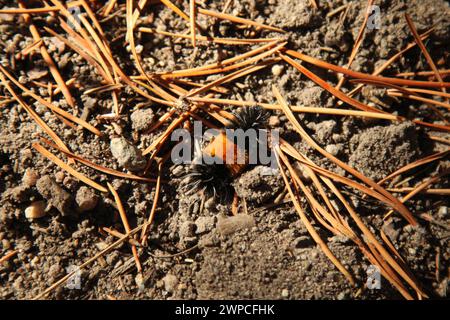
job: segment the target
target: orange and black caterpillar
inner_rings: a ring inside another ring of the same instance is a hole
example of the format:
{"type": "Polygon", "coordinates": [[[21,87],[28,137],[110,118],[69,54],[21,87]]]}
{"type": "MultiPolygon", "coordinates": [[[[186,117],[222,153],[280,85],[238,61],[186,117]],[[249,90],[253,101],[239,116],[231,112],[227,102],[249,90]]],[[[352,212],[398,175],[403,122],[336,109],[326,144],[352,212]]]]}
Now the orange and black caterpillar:
{"type": "MultiPolygon", "coordinates": [[[[189,195],[198,192],[202,193],[207,197],[216,197],[223,201],[228,201],[233,194],[233,188],[231,185],[232,180],[240,174],[248,164],[247,150],[248,146],[243,151],[246,155],[246,161],[240,164],[236,159],[238,147],[234,141],[230,141],[225,132],[226,131],[222,131],[201,151],[205,157],[218,157],[222,159],[223,164],[214,163],[210,164],[202,163],[190,165],[188,172],[184,177],[181,190],[189,195]],[[228,150],[232,151],[235,157],[229,160],[226,156],[228,150]],[[223,154],[217,154],[217,150],[221,150],[223,154]]],[[[265,128],[269,116],[268,112],[260,107],[247,107],[240,109],[234,113],[235,120],[225,127],[228,129],[241,129],[245,131],[249,129],[261,129],[265,128]]]]}

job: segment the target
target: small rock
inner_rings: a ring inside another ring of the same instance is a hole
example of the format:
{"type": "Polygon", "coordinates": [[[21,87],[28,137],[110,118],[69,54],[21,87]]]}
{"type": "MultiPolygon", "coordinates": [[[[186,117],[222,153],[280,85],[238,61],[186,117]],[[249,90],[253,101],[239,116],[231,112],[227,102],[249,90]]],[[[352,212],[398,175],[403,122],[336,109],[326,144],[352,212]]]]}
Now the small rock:
{"type": "Polygon", "coordinates": [[[445,206],[441,206],[438,211],[438,217],[441,219],[445,219],[449,217],[448,209],[449,208],[445,206]]]}
{"type": "Polygon", "coordinates": [[[56,182],[61,183],[62,183],[65,177],[65,175],[63,171],[60,171],[55,174],[55,178],[56,182]]]}
{"type": "Polygon", "coordinates": [[[119,165],[131,171],[138,171],[144,169],[146,165],[146,161],[143,157],[141,151],[132,144],[122,137],[118,138],[112,138],[110,145],[112,155],[117,159],[119,165]]]}
{"type": "Polygon", "coordinates": [[[289,297],[289,290],[287,289],[283,289],[281,293],[281,295],[284,299],[285,298],[289,297]]]}
{"type": "Polygon", "coordinates": [[[46,207],[46,203],[43,201],[36,201],[32,203],[31,204],[31,205],[25,209],[25,217],[28,219],[35,219],[40,218],[46,215],[45,209],[46,207]]]}
{"type": "Polygon", "coordinates": [[[55,278],[60,274],[62,270],[59,264],[54,264],[49,268],[48,273],[49,276],[55,278]]]}
{"type": "Polygon", "coordinates": [[[139,46],[138,44],[135,48],[135,50],[137,54],[141,54],[142,53],[144,48],[143,46],[139,44],[139,46]]]}
{"type": "Polygon", "coordinates": [[[78,206],[79,211],[81,212],[85,212],[91,210],[95,208],[98,202],[99,198],[93,190],[85,186],[82,186],[77,192],[76,197],[75,199],[78,206]]]}
{"type": "Polygon", "coordinates": [[[135,278],[135,282],[139,290],[143,290],[145,287],[144,278],[142,274],[143,273],[138,273],[135,278]]]}
{"type": "Polygon", "coordinates": [[[264,166],[256,166],[256,167],[244,173],[236,180],[232,183],[238,195],[243,198],[249,203],[256,205],[260,205],[275,197],[285,186],[282,178],[279,172],[268,167],[264,166]]]}
{"type": "Polygon", "coordinates": [[[269,119],[269,126],[272,127],[276,127],[280,125],[280,120],[278,116],[270,116],[269,119]]]}
{"type": "Polygon", "coordinates": [[[14,20],[14,16],[16,15],[11,14],[4,13],[0,14],[0,22],[4,23],[9,22],[13,22],[14,20]]]}
{"type": "Polygon", "coordinates": [[[59,54],[63,53],[65,49],[65,43],[58,38],[56,37],[50,37],[49,39],[51,43],[50,46],[57,50],[59,54]]]}
{"type": "Polygon", "coordinates": [[[213,247],[219,244],[220,243],[220,239],[218,238],[217,234],[213,233],[210,233],[205,236],[204,236],[199,240],[198,245],[199,248],[213,247]]]}
{"type": "Polygon", "coordinates": [[[102,241],[95,244],[95,246],[99,249],[97,250],[102,251],[108,247],[108,244],[106,242],[102,241]]]}
{"type": "Polygon", "coordinates": [[[239,214],[234,216],[220,220],[218,221],[217,226],[219,233],[223,235],[228,235],[236,232],[243,229],[249,229],[256,225],[253,217],[249,215],[243,214],[239,214]]]}
{"type": "Polygon", "coordinates": [[[29,80],[36,80],[41,78],[47,75],[48,74],[48,70],[33,69],[29,71],[28,71],[27,75],[28,75],[29,80]]]}
{"type": "Polygon", "coordinates": [[[9,250],[11,248],[11,244],[9,240],[5,239],[3,239],[2,242],[2,246],[4,250],[9,250]]]}
{"type": "Polygon", "coordinates": [[[66,191],[52,178],[48,175],[45,175],[38,180],[36,184],[37,189],[40,194],[54,207],[63,215],[68,215],[73,212],[73,199],[71,195],[66,191]]]}
{"type": "Polygon", "coordinates": [[[23,178],[22,176],[22,181],[23,185],[28,186],[26,187],[31,187],[35,185],[38,179],[38,175],[36,171],[28,168],[25,172],[23,178]]]}
{"type": "Polygon", "coordinates": [[[338,300],[343,300],[347,299],[347,293],[345,292],[340,292],[337,297],[338,300]]]}
{"type": "Polygon", "coordinates": [[[164,286],[165,290],[170,293],[174,292],[176,290],[178,283],[179,282],[177,277],[174,275],[168,274],[162,279],[164,286]]]}
{"type": "Polygon", "coordinates": [[[140,131],[144,131],[148,129],[151,125],[154,120],[154,114],[153,110],[149,108],[150,109],[139,109],[133,112],[131,115],[132,128],[135,130],[140,131]]]}
{"type": "Polygon", "coordinates": [[[283,65],[279,65],[277,64],[273,66],[271,70],[273,75],[277,77],[279,77],[282,73],[284,69],[284,66],[283,65]]]}
{"type": "Polygon", "coordinates": [[[327,152],[334,156],[338,155],[339,153],[342,149],[342,145],[336,144],[330,144],[326,146],[325,149],[327,152]]]}

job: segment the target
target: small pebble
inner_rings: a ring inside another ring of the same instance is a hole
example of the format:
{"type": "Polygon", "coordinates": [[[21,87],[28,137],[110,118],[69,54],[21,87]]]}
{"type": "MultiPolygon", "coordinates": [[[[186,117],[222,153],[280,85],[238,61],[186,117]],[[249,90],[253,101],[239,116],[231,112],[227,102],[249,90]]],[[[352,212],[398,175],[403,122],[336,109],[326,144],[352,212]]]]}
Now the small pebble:
{"type": "Polygon", "coordinates": [[[146,165],[146,161],[143,157],[141,151],[135,146],[122,137],[118,138],[114,138],[111,140],[110,147],[112,155],[116,158],[120,166],[125,168],[131,171],[138,171],[144,169],[146,165]]]}
{"type": "Polygon", "coordinates": [[[273,75],[277,77],[279,77],[282,73],[284,69],[284,66],[276,64],[276,65],[273,66],[271,70],[273,75]]]}
{"type": "Polygon", "coordinates": [[[162,280],[166,291],[171,293],[175,291],[179,282],[177,277],[175,275],[167,274],[162,280]]]}
{"type": "Polygon", "coordinates": [[[78,206],[79,211],[82,212],[90,211],[96,207],[99,198],[93,190],[85,186],[82,186],[77,192],[76,197],[75,199],[78,206]]]}
{"type": "Polygon", "coordinates": [[[142,273],[138,273],[135,278],[135,282],[139,290],[143,290],[145,288],[144,279],[142,273]]]}
{"type": "Polygon", "coordinates": [[[342,148],[342,146],[334,144],[330,144],[326,146],[325,149],[327,152],[334,156],[338,155],[342,148]]]}
{"type": "Polygon", "coordinates": [[[45,210],[46,206],[45,202],[43,201],[34,201],[30,206],[25,209],[25,217],[28,219],[37,219],[45,216],[46,214],[45,210]]]}
{"type": "Polygon", "coordinates": [[[28,168],[25,172],[23,178],[22,176],[22,181],[23,185],[28,186],[26,187],[31,187],[35,185],[38,179],[38,175],[36,171],[28,168]]]}
{"type": "Polygon", "coordinates": [[[212,217],[200,217],[195,221],[196,229],[196,233],[199,234],[204,233],[210,231],[214,228],[216,218],[214,216],[212,217]]]}
{"type": "Polygon", "coordinates": [[[65,177],[65,175],[63,171],[60,171],[55,174],[55,178],[56,182],[61,183],[62,183],[65,177]]]}
{"type": "Polygon", "coordinates": [[[49,269],[48,273],[50,277],[56,278],[62,271],[62,269],[59,264],[53,264],[49,269]]]}
{"type": "Polygon", "coordinates": [[[133,112],[130,117],[132,124],[132,128],[135,130],[140,131],[144,131],[148,129],[152,124],[154,120],[154,113],[152,109],[148,108],[149,109],[139,109],[133,112]]]}
{"type": "Polygon", "coordinates": [[[280,120],[278,116],[270,116],[269,119],[269,126],[274,127],[276,127],[280,125],[280,120]]]}
{"type": "Polygon", "coordinates": [[[143,47],[143,46],[139,44],[139,46],[138,44],[135,48],[135,50],[137,54],[141,54],[142,53],[144,48],[143,47]]]}
{"type": "Polygon", "coordinates": [[[340,292],[337,297],[338,300],[345,300],[347,298],[347,294],[344,292],[340,292]]]}
{"type": "Polygon", "coordinates": [[[438,217],[441,219],[446,219],[449,215],[448,211],[448,207],[444,206],[441,206],[438,211],[438,217]]]}
{"type": "Polygon", "coordinates": [[[285,298],[289,297],[289,290],[287,289],[283,289],[281,293],[282,297],[285,298]]]}
{"type": "Polygon", "coordinates": [[[3,239],[2,242],[2,246],[4,250],[9,250],[11,248],[11,244],[9,240],[5,239],[3,239]]]}
{"type": "Polygon", "coordinates": [[[243,229],[247,229],[251,228],[256,225],[253,216],[248,215],[244,214],[239,214],[234,216],[220,220],[218,221],[217,226],[219,233],[223,235],[228,235],[236,232],[243,229]]]}
{"type": "Polygon", "coordinates": [[[102,241],[103,242],[99,242],[94,245],[101,251],[105,249],[107,246],[108,248],[108,244],[102,241]]]}

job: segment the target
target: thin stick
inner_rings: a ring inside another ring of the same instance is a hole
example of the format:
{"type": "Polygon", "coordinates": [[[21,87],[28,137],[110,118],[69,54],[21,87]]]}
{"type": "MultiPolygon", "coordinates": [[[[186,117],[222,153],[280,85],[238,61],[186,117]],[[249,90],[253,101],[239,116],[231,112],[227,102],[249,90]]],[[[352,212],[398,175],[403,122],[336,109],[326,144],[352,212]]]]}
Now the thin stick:
{"type": "Polygon", "coordinates": [[[7,252],[4,256],[0,258],[0,264],[1,264],[7,261],[17,254],[20,251],[18,250],[14,250],[7,252]]]}
{"type": "MultiPolygon", "coordinates": [[[[125,230],[127,234],[131,232],[131,229],[129,225],[127,217],[120,198],[117,192],[109,182],[107,184],[110,191],[112,193],[116,203],[125,230]]],[[[136,246],[132,244],[132,251],[135,261],[137,269],[139,273],[142,272],[142,267],[139,258],[136,246]]]]}
{"type": "Polygon", "coordinates": [[[161,184],[162,166],[164,162],[165,159],[162,159],[158,165],[158,171],[159,171],[155,189],[155,195],[153,201],[151,210],[147,222],[145,226],[142,230],[140,239],[142,244],[145,244],[147,240],[148,227],[150,226],[154,219],[155,214],[160,193],[161,189],[161,184]]]}
{"type": "MultiPolygon", "coordinates": [[[[403,72],[395,74],[396,77],[405,77],[424,76],[431,76],[435,75],[435,72],[433,71],[415,71],[411,72],[403,72]]],[[[442,76],[446,76],[450,74],[450,69],[446,69],[444,70],[438,70],[439,74],[442,76]]]]}
{"type": "MultiPolygon", "coordinates": [[[[370,12],[369,10],[372,6],[373,2],[373,0],[368,0],[367,6],[365,12],[363,22],[359,30],[357,37],[350,55],[349,60],[346,66],[349,69],[362,43],[364,33],[369,16],[370,12]]],[[[341,88],[344,83],[345,79],[345,77],[341,77],[341,78],[335,88],[338,90],[341,88]]]]}
{"type": "Polygon", "coordinates": [[[354,71],[338,66],[323,61],[292,50],[286,50],[285,52],[289,55],[307,62],[322,68],[328,69],[334,71],[338,73],[342,73],[348,76],[353,78],[366,79],[380,81],[403,86],[430,87],[450,87],[450,82],[442,82],[423,81],[411,80],[395,78],[376,76],[355,71],[354,71]]]}
{"type": "Polygon", "coordinates": [[[247,19],[237,17],[227,14],[213,11],[201,8],[198,8],[198,13],[214,17],[225,20],[227,20],[238,23],[246,25],[254,26],[260,28],[278,32],[283,33],[285,33],[285,31],[279,28],[263,24],[247,19]]]}
{"type": "MultiPolygon", "coordinates": [[[[259,43],[271,42],[279,40],[278,38],[263,38],[251,39],[229,38],[221,38],[217,37],[196,35],[196,41],[200,41],[216,43],[232,45],[243,45],[259,43]]],[[[173,37],[188,39],[192,38],[190,35],[175,33],[157,29],[145,27],[140,27],[138,30],[141,32],[159,34],[168,36],[173,37]]]]}
{"type": "MultiPolygon", "coordinates": [[[[400,121],[399,117],[391,114],[387,114],[376,112],[354,110],[333,108],[310,107],[298,106],[290,106],[291,110],[295,112],[305,113],[322,114],[345,116],[367,117],[370,118],[382,119],[394,121],[400,121]]],[[[228,99],[211,98],[201,97],[192,97],[188,100],[199,102],[222,104],[228,105],[241,106],[252,106],[256,105],[271,110],[282,110],[282,106],[278,104],[273,104],[249,101],[243,101],[228,99]]]]}
{"type": "MultiPolygon", "coordinates": [[[[434,189],[425,189],[420,191],[419,193],[431,195],[442,195],[449,196],[450,194],[450,189],[436,188],[432,188],[434,189]]],[[[405,188],[388,188],[387,190],[391,192],[398,193],[409,193],[415,189],[416,188],[407,187],[403,187],[405,188]]]]}
{"type": "Polygon", "coordinates": [[[189,1],[190,7],[190,26],[191,36],[192,46],[195,47],[196,47],[196,24],[195,19],[196,11],[195,4],[195,0],[191,0],[189,1]]]}
{"type": "Polygon", "coordinates": [[[70,166],[54,155],[41,145],[38,143],[32,143],[32,147],[42,155],[50,160],[73,176],[79,180],[96,189],[101,192],[107,192],[108,190],[102,186],[87,177],[70,166]]]}
{"type": "MultiPolygon", "coordinates": [[[[443,83],[443,80],[436,66],[421,39],[418,33],[412,20],[407,13],[405,13],[405,17],[408,25],[413,35],[415,40],[420,48],[426,59],[432,70],[434,71],[436,79],[441,83],[443,83]]],[[[446,91],[444,87],[443,86],[442,90],[445,94],[446,91]]],[[[447,101],[448,103],[448,98],[447,101]]]]}

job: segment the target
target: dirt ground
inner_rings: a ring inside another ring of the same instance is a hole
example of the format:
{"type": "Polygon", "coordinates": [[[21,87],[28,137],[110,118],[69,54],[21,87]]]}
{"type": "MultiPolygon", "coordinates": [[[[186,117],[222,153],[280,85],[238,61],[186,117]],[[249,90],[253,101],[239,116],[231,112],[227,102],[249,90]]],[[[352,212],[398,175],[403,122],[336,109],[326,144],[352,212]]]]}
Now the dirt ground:
{"type": "MultiPolygon", "coordinates": [[[[231,206],[211,199],[202,204],[199,194],[187,195],[179,190],[183,167],[165,165],[160,203],[149,236],[148,247],[139,249],[144,277],[138,276],[129,244],[124,243],[81,271],[81,288],[76,290],[61,286],[48,295],[50,299],[398,299],[402,296],[384,279],[379,290],[364,289],[369,262],[350,240],[335,236],[314,222],[314,226],[333,252],[355,277],[358,286],[352,287],[312,240],[291,203],[269,206],[285,187],[280,175],[263,176],[261,166],[253,166],[233,181],[234,188],[247,205],[239,207],[239,213],[249,212],[246,216],[231,217],[231,206]]],[[[112,194],[100,193],[82,183],[36,152],[30,145],[46,135],[15,101],[3,105],[0,99],[0,258],[12,250],[19,250],[16,255],[0,265],[0,299],[32,299],[67,273],[67,267],[80,265],[116,239],[100,230],[105,226],[124,232],[112,194]],[[24,210],[34,201],[42,200],[48,209],[43,218],[27,220],[24,210]]],[[[76,110],[71,110],[61,93],[52,97],[54,103],[95,125],[105,135],[101,137],[66,125],[45,107],[26,98],[39,116],[56,132],[72,151],[102,166],[125,171],[142,169],[138,159],[120,162],[113,156],[110,145],[112,139],[122,137],[143,151],[166,127],[150,133],[145,132],[168,108],[146,101],[127,87],[120,91],[119,104],[123,116],[115,122],[98,120],[97,116],[111,112],[113,102],[109,94],[83,92],[100,85],[100,78],[92,66],[57,39],[42,31],[43,40],[66,80],[75,76],[77,86],[71,90],[76,100],[76,110]]],[[[314,139],[329,152],[374,180],[378,180],[406,164],[449,147],[429,140],[428,131],[408,121],[397,123],[380,120],[310,114],[300,114],[298,118],[314,139]]],[[[287,31],[288,47],[339,66],[345,66],[363,20],[366,1],[318,1],[319,9],[313,10],[309,0],[243,0],[231,2],[228,13],[279,27],[287,31]],[[349,7],[346,14],[329,14],[346,3],[349,7]]],[[[419,219],[419,226],[413,228],[395,214],[387,223],[381,220],[389,208],[350,189],[343,188],[358,213],[373,230],[383,229],[432,298],[448,299],[450,265],[448,197],[437,195],[418,195],[406,204],[414,215],[429,214],[437,224],[419,219]]],[[[366,30],[362,45],[351,68],[357,71],[369,73],[414,40],[403,17],[406,11],[411,17],[420,33],[435,25],[435,30],[425,45],[440,70],[449,68],[450,12],[448,2],[439,0],[382,0],[374,2],[382,9],[380,29],[366,30]]],[[[238,80],[239,85],[225,85],[230,91],[225,98],[274,103],[271,86],[276,83],[289,104],[327,108],[336,106],[336,99],[287,64],[280,62],[274,67],[268,67],[238,80]]],[[[189,39],[174,40],[169,37],[135,32],[136,43],[142,45],[143,68],[150,73],[204,65],[248,51],[251,46],[201,45],[194,51],[189,39]]],[[[12,71],[21,83],[32,86],[32,81],[54,82],[39,53],[22,61],[14,56],[34,42],[23,17],[0,14],[0,64],[12,71]]],[[[102,185],[109,181],[118,192],[132,227],[142,224],[148,218],[155,191],[155,184],[115,178],[78,164],[78,170],[102,185]]],[[[425,104],[387,96],[386,90],[368,87],[355,97],[366,103],[408,118],[443,124],[425,104]]],[[[102,24],[116,59],[129,76],[139,74],[123,40],[126,29],[125,14],[122,10],[102,24]]],[[[187,23],[163,5],[150,4],[143,11],[137,24],[180,33],[188,29],[187,23]]],[[[272,111],[271,126],[280,129],[281,136],[320,165],[343,175],[347,174],[318,154],[299,138],[282,112],[272,111]]],[[[238,27],[234,24],[200,15],[197,22],[209,33],[221,37],[278,37],[278,33],[238,27]]],[[[419,49],[415,47],[385,71],[384,75],[430,69],[419,49]]],[[[449,162],[442,160],[420,168],[402,186],[412,186],[448,166],[449,162]]],[[[336,74],[308,65],[312,71],[332,83],[337,83],[336,74]]],[[[52,25],[52,16],[36,15],[32,19],[37,26],[52,25]]],[[[221,11],[226,1],[203,1],[210,10],[221,11]]],[[[0,8],[17,7],[16,1],[0,0],[0,8]]],[[[184,12],[189,12],[189,1],[174,1],[184,12]]],[[[432,188],[449,188],[448,179],[442,179],[432,188]]],[[[46,98],[48,89],[34,86],[37,93],[46,98]]],[[[347,93],[354,85],[345,83],[342,90],[347,93]]],[[[5,88],[0,85],[0,96],[9,96],[5,88]]],[[[212,76],[195,79],[199,81],[214,80],[212,76]]],[[[449,139],[444,133],[433,133],[438,136],[449,139]]]]}

